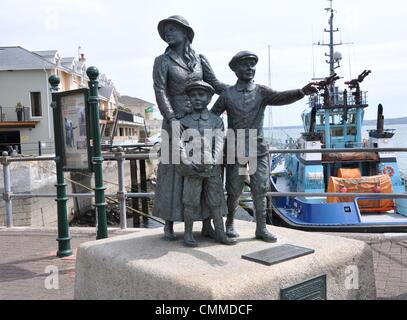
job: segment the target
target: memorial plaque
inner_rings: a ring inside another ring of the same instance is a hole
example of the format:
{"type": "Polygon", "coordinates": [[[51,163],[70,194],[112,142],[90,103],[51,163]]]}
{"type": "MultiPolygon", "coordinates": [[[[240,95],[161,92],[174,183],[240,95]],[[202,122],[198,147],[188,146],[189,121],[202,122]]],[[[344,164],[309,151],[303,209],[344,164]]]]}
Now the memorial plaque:
{"type": "Polygon", "coordinates": [[[90,118],[88,102],[89,90],[88,88],[74,90],[61,92],[56,94],[57,98],[57,111],[59,115],[57,119],[56,127],[60,129],[55,143],[61,146],[61,154],[56,155],[62,158],[63,168],[64,171],[92,171],[90,141],[90,118]]]}
{"type": "Polygon", "coordinates": [[[268,266],[296,258],[316,252],[312,249],[286,244],[282,245],[259,251],[247,254],[242,256],[242,258],[248,260],[263,264],[268,266]]]}
{"type": "Polygon", "coordinates": [[[321,276],[304,282],[281,290],[281,300],[327,300],[326,275],[321,276]]]}

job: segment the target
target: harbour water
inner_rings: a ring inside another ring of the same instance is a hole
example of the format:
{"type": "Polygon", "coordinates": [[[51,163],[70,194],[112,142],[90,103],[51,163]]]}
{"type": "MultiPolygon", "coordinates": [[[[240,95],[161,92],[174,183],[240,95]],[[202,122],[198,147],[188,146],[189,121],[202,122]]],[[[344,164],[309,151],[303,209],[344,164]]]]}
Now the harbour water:
{"type": "MultiPolygon", "coordinates": [[[[280,140],[283,142],[290,137],[297,141],[304,129],[300,127],[288,127],[284,128],[273,128],[272,133],[273,140],[280,140]]],[[[397,124],[395,125],[385,125],[385,129],[395,129],[395,134],[393,138],[394,147],[407,147],[407,124],[397,124]]],[[[407,153],[399,152],[397,156],[399,167],[401,172],[407,175],[407,153]]],[[[375,129],[375,126],[363,126],[363,138],[368,138],[368,131],[375,129]]],[[[265,130],[265,134],[267,135],[267,130],[265,130]]]]}

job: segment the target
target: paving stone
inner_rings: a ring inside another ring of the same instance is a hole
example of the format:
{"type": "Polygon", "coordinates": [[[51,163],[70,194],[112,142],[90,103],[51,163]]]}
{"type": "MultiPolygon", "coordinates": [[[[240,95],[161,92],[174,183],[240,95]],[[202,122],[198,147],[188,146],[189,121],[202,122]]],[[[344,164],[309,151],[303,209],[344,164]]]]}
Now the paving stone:
{"type": "Polygon", "coordinates": [[[385,281],[376,281],[376,285],[377,291],[382,290],[380,289],[385,289],[386,285],[385,281]]]}
{"type": "Polygon", "coordinates": [[[74,252],[73,256],[61,259],[56,257],[56,253],[58,246],[56,239],[57,234],[48,232],[27,232],[7,231],[0,229],[0,269],[0,300],[8,300],[12,299],[23,300],[60,300],[73,299],[73,295],[75,275],[76,249],[80,243],[86,242],[95,239],[94,232],[77,234],[72,234],[71,246],[74,252]],[[55,266],[58,271],[58,275],[59,289],[47,289],[45,285],[47,279],[55,266]]]}
{"type": "MultiPolygon", "coordinates": [[[[0,227],[0,300],[11,299],[34,299],[47,300],[54,299],[58,300],[73,299],[75,272],[75,255],[67,258],[62,259],[55,257],[57,246],[56,238],[57,234],[55,230],[35,229],[8,229],[0,227]],[[46,266],[55,265],[59,271],[59,290],[45,288],[45,281],[49,273],[45,272],[46,266]]],[[[396,241],[386,240],[387,241],[372,244],[377,290],[378,299],[407,299],[407,248],[399,245],[400,240],[396,241]]],[[[75,250],[81,243],[94,240],[95,236],[94,228],[82,228],[80,232],[72,233],[73,238],[71,242],[72,249],[75,250]]],[[[0,225],[4,217],[0,215],[0,225]]],[[[116,235],[109,232],[110,237],[116,235]]]]}

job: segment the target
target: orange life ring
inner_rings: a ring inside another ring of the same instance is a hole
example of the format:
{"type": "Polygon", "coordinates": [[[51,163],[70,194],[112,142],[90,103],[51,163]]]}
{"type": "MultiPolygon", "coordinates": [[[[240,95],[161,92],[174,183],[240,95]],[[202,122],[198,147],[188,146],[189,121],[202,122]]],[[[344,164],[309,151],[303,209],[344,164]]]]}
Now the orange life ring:
{"type": "Polygon", "coordinates": [[[395,173],[395,171],[393,167],[391,166],[385,166],[383,170],[383,174],[388,174],[391,178],[395,173]]]}

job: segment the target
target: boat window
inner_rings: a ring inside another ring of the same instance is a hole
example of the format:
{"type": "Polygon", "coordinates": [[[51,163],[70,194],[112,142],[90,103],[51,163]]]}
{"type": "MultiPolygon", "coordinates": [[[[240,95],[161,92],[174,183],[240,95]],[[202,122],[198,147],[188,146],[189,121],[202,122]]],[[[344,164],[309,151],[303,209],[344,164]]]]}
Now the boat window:
{"type": "Polygon", "coordinates": [[[343,136],[343,128],[332,128],[331,131],[331,136],[334,137],[339,137],[343,136]]]}
{"type": "Polygon", "coordinates": [[[348,128],[347,133],[349,135],[357,135],[357,128],[355,127],[348,127],[347,130],[348,128]]]}
{"type": "Polygon", "coordinates": [[[331,114],[330,117],[330,124],[332,125],[336,125],[341,124],[342,118],[342,114],[331,114]]]}
{"type": "Polygon", "coordinates": [[[319,115],[319,117],[316,117],[316,124],[319,125],[324,125],[324,115],[320,114],[322,115],[319,115]]]}

